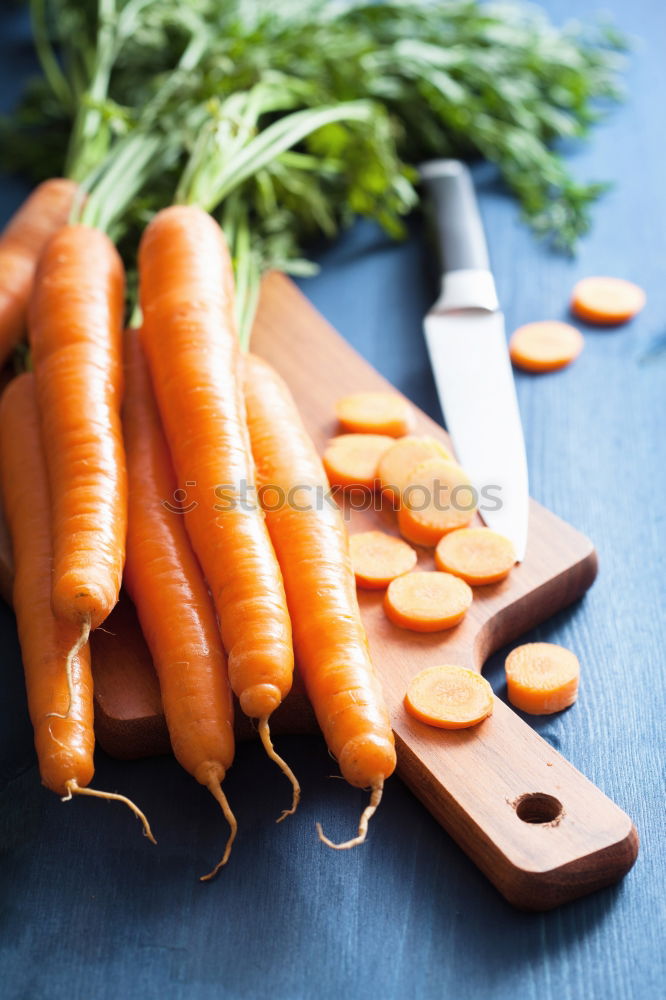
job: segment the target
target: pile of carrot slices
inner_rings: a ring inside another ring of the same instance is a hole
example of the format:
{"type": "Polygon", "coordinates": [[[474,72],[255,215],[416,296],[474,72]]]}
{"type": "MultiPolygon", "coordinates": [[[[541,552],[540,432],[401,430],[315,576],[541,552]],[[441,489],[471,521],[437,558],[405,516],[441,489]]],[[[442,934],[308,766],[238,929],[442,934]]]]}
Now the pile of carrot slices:
{"type": "MultiPolygon", "coordinates": [[[[11,381],[0,403],[0,487],[14,553],[15,575],[13,595],[23,655],[27,692],[42,782],[64,799],[89,794],[126,803],[154,838],[146,817],[130,799],[90,787],[94,776],[93,683],[88,639],[115,607],[123,584],[132,599],[158,675],[171,743],[177,760],[218,802],[230,829],[219,861],[204,879],[212,878],[228,860],[238,826],[223,784],[234,757],[233,698],[255,723],[265,751],[291,783],[291,800],[279,819],[294,813],[300,798],[299,780],[272,745],[269,719],[291,690],[296,653],[306,688],[330,750],[350,785],[371,790],[355,836],[339,844],[318,833],[329,847],[346,849],[362,842],[397,760],[390,720],[361,619],[346,532],[340,511],[328,504],[300,504],[302,491],[315,497],[329,488],[326,472],[285,384],[266,363],[241,353],[235,324],[233,268],[222,230],[210,215],[192,204],[160,211],[146,228],[139,250],[140,329],[124,329],[125,279],[122,262],[109,236],[71,215],[78,191],[70,182],[53,181],[37,190],[9,225],[0,243],[0,261],[12,279],[0,298],[0,349],[5,357],[27,326],[33,371],[11,381]],[[271,485],[287,500],[263,511],[258,500],[271,485]],[[168,502],[185,488],[190,502],[186,513],[168,502]]],[[[372,467],[395,438],[377,433],[372,467]]],[[[410,411],[391,413],[393,434],[407,428],[410,411]]],[[[377,408],[361,398],[356,407],[378,419],[377,408]]],[[[354,479],[366,458],[362,448],[352,461],[354,479]]]]}
{"type": "MultiPolygon", "coordinates": [[[[412,434],[413,418],[404,418],[402,426],[411,433],[395,434],[397,413],[404,415],[405,399],[393,393],[356,393],[337,402],[335,414],[347,433],[330,440],[323,457],[331,482],[346,491],[353,488],[375,491],[389,512],[395,512],[395,528],[403,537],[374,529],[350,535],[350,553],[358,589],[384,592],[383,608],[393,626],[415,632],[439,632],[459,626],[473,602],[475,589],[502,583],[515,567],[516,555],[511,541],[491,529],[471,524],[477,511],[471,483],[449,450],[436,437],[412,434]],[[427,566],[434,546],[434,570],[427,566]]],[[[418,721],[440,729],[460,729],[478,725],[492,714],[494,701],[491,687],[478,673],[458,665],[444,664],[425,669],[412,678],[404,698],[405,710],[418,721]]],[[[516,648],[506,660],[507,695],[514,706],[529,714],[547,714],[567,708],[577,698],[579,667],[575,654],[552,644],[535,643],[516,648]]],[[[559,331],[526,329],[527,342],[542,359],[557,352],[559,331]]]]}

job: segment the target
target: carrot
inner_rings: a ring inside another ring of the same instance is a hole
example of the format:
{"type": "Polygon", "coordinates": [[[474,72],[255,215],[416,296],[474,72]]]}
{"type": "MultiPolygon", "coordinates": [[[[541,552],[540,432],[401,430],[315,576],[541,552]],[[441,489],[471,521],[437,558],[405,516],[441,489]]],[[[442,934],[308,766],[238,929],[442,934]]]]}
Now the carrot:
{"type": "Polygon", "coordinates": [[[395,502],[399,501],[412,470],[423,461],[433,457],[440,457],[450,461],[454,460],[452,455],[437,439],[427,436],[414,436],[408,435],[395,442],[380,458],[377,469],[377,474],[382,491],[395,502]]]}
{"type": "Polygon", "coordinates": [[[407,711],[417,719],[434,727],[453,730],[467,728],[477,724],[493,713],[493,693],[490,684],[477,672],[454,665],[442,665],[425,669],[411,680],[404,701],[407,711]]]}
{"type": "Polygon", "coordinates": [[[118,600],[124,561],[126,525],[126,472],[119,413],[122,388],[122,326],[124,279],[121,259],[108,237],[98,230],[81,225],[64,226],[47,244],[39,263],[29,314],[30,337],[52,501],[54,553],[52,603],[55,616],[79,625],[83,635],[103,622],[118,600]]]}
{"type": "Polygon", "coordinates": [[[544,373],[558,370],[568,365],[578,357],[584,346],[583,337],[577,329],[569,324],[556,321],[539,321],[520,326],[512,335],[509,342],[510,357],[514,365],[532,373],[544,373]]]}
{"type": "Polygon", "coordinates": [[[514,706],[527,713],[539,715],[552,714],[570,706],[577,698],[580,668],[578,658],[570,651],[558,645],[547,643],[529,643],[516,648],[508,656],[505,664],[508,698],[514,706]]]}
{"type": "Polygon", "coordinates": [[[588,277],[576,283],[573,290],[570,307],[573,314],[589,323],[599,325],[619,325],[633,318],[645,306],[646,296],[642,288],[634,283],[616,277],[588,277]]]}
{"type": "Polygon", "coordinates": [[[44,182],[35,189],[9,221],[0,237],[0,366],[4,363],[24,332],[27,308],[37,262],[46,243],[55,232],[66,224],[78,187],[74,182],[59,177],[44,182]]]}
{"type": "Polygon", "coordinates": [[[52,537],[48,481],[40,431],[34,374],[23,374],[10,383],[0,402],[0,474],[4,509],[11,538],[15,571],[13,589],[13,599],[23,660],[29,711],[34,730],[39,769],[43,784],[67,801],[74,795],[87,795],[120,801],[127,805],[142,822],[147,836],[155,842],[143,812],[123,796],[86,788],[94,774],[93,687],[88,643],[77,650],[71,661],[71,686],[66,663],[80,632],[77,625],[55,618],[51,608],[52,537]]]}
{"type": "Polygon", "coordinates": [[[233,706],[225,659],[211,597],[186,533],[181,512],[167,506],[177,487],[137,330],[128,330],[125,335],[125,393],[123,405],[123,425],[128,475],[128,527],[125,584],[135,606],[159,680],[165,716],[174,753],[179,763],[217,799],[232,829],[222,859],[208,878],[215,874],[227,861],[238,826],[220,786],[234,758],[233,706]]]}
{"type": "Polygon", "coordinates": [[[280,570],[254,490],[254,473],[242,393],[241,360],[234,321],[232,266],[220,227],[208,214],[193,206],[174,206],[158,213],[144,232],[139,251],[140,297],[144,320],[142,336],[165,432],[179,484],[186,487],[191,510],[185,514],[185,526],[211,591],[217,611],[223,643],[227,651],[230,682],[246,715],[260,719],[259,732],[267,752],[283,769],[294,787],[293,810],[300,794],[295,777],[272,749],[267,719],[292,687],[293,653],[290,622],[280,570]]]}
{"type": "Polygon", "coordinates": [[[487,528],[464,528],[445,534],[435,549],[435,562],[438,569],[458,576],[473,586],[493,584],[507,577],[516,562],[515,550],[511,542],[503,536],[487,528]]]}
{"type": "Polygon", "coordinates": [[[476,511],[476,494],[468,478],[459,465],[443,458],[435,457],[424,461],[415,467],[407,478],[398,515],[399,532],[409,541],[423,546],[434,546],[445,533],[468,524],[476,511]]]}
{"type": "Polygon", "coordinates": [[[367,589],[383,589],[395,578],[413,569],[417,561],[417,553],[408,545],[399,539],[380,531],[369,531],[352,535],[349,541],[352,564],[354,570],[357,586],[367,589]]]}
{"type": "Polygon", "coordinates": [[[377,466],[382,456],[394,442],[388,435],[351,433],[337,436],[329,441],[323,456],[323,462],[330,484],[346,488],[356,486],[364,489],[373,490],[377,484],[377,466]]]}
{"type": "Polygon", "coordinates": [[[407,400],[395,393],[383,392],[360,392],[343,397],[337,401],[335,410],[338,421],[345,431],[350,432],[386,435],[393,437],[399,437],[409,433],[414,422],[413,411],[407,400]]]}
{"type": "Polygon", "coordinates": [[[248,421],[261,496],[271,487],[284,501],[265,503],[266,520],[283,572],[294,633],[294,647],[307,692],[330,751],[338,761],[343,776],[355,787],[372,787],[371,802],[362,815],[357,837],[336,846],[319,831],[319,836],[330,847],[347,848],[365,840],[368,821],[379,804],[385,779],[392,775],[396,762],[393,736],[381,686],[370,659],[366,635],[360,617],[346,533],[339,508],[328,501],[325,471],[284,382],[266,363],[251,355],[246,358],[246,393],[248,421]]]}
{"type": "Polygon", "coordinates": [[[384,601],[384,609],[390,621],[397,626],[419,632],[432,632],[452,628],[460,622],[472,604],[473,596],[470,587],[462,580],[450,574],[427,572],[413,572],[396,578],[389,584],[384,601]]]}

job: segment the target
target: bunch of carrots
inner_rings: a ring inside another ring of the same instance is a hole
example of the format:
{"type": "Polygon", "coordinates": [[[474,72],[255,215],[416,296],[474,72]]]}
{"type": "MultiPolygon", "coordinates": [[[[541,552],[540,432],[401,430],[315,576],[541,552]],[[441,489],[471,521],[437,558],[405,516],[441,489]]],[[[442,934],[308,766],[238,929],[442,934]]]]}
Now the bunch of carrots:
{"type": "Polygon", "coordinates": [[[289,505],[272,512],[239,502],[243,488],[270,484],[290,495],[293,487],[328,486],[324,470],[285,384],[267,364],[240,351],[235,322],[233,270],[222,230],[209,214],[193,204],[162,209],[146,228],[139,250],[140,327],[123,330],[124,278],[122,262],[109,236],[86,222],[86,208],[72,183],[52,180],[38,189],[9,224],[0,244],[1,272],[15,275],[0,306],[0,324],[7,352],[26,328],[33,370],[11,381],[0,402],[0,481],[15,563],[14,599],[42,782],[65,799],[81,793],[123,799],[135,812],[152,838],[147,819],[130,800],[89,788],[93,775],[92,680],[88,639],[115,607],[123,581],[133,601],[159,677],[168,729],[176,758],[219,802],[231,829],[223,856],[211,876],[227,861],[237,826],[221,785],[234,757],[232,690],[245,714],[256,721],[264,747],[293,783],[292,801],[282,818],[297,807],[300,791],[297,779],[271,745],[269,717],[291,690],[295,653],[320,726],[346,780],[373,793],[354,838],[334,848],[360,843],[396,761],[391,725],[360,617],[346,535],[340,513],[329,506],[304,512],[289,505]],[[184,517],[163,504],[181,482],[194,483],[190,508],[184,517]]]}

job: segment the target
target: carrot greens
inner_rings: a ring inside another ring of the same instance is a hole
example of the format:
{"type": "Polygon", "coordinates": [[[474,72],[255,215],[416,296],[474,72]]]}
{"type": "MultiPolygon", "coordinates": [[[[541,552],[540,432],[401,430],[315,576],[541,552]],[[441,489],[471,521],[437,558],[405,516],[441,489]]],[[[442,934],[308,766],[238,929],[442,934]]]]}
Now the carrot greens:
{"type": "Polygon", "coordinates": [[[318,234],[329,238],[359,215],[376,220],[395,238],[404,234],[403,218],[417,202],[415,166],[425,157],[444,156],[491,160],[533,230],[561,249],[572,250],[590,225],[590,208],[606,185],[574,177],[557,144],[583,137],[610,103],[619,99],[625,40],[606,24],[554,26],[542,10],[526,3],[444,0],[371,3],[304,1],[275,4],[235,0],[30,0],[36,49],[44,76],[30,83],[18,108],[0,127],[13,140],[5,145],[3,165],[42,178],[67,171],[78,180],[85,178],[119,139],[140,128],[155,133],[171,155],[154,163],[150,180],[125,214],[124,226],[134,238],[153,212],[174,200],[200,203],[213,210],[228,230],[241,290],[241,322],[247,330],[261,272],[274,266],[303,274],[308,247],[318,234]]]}

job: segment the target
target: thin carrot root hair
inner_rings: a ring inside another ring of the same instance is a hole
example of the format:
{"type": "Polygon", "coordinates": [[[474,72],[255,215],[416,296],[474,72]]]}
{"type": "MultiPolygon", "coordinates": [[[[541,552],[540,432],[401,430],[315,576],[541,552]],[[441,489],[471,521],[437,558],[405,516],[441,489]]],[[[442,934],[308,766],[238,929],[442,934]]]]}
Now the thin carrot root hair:
{"type": "Polygon", "coordinates": [[[346,850],[359,845],[365,842],[367,836],[369,821],[376,811],[381,801],[384,784],[384,780],[382,779],[372,785],[371,795],[369,804],[364,810],[360,818],[357,836],[347,841],[337,844],[331,841],[323,832],[321,824],[317,822],[316,827],[319,838],[325,845],[335,850],[346,850]]]}
{"type": "Polygon", "coordinates": [[[275,750],[271,739],[268,721],[268,716],[264,716],[259,720],[258,729],[261,741],[269,758],[275,762],[292,784],[293,792],[291,808],[285,809],[275,823],[280,823],[288,816],[294,814],[300,801],[301,793],[300,783],[287,763],[279,756],[275,750]]]}
{"type": "Polygon", "coordinates": [[[222,858],[213,869],[212,871],[205,875],[200,877],[200,881],[210,881],[215,877],[223,866],[225,866],[229,859],[233,843],[237,834],[237,821],[230,807],[219,781],[214,776],[210,780],[207,784],[208,789],[219,804],[226,819],[230,829],[229,835],[222,858]]]}
{"type": "Polygon", "coordinates": [[[107,792],[79,786],[75,779],[70,779],[66,784],[67,794],[60,799],[64,802],[71,801],[73,795],[84,795],[103,799],[111,801],[118,801],[126,805],[140,821],[142,823],[144,835],[154,844],[157,843],[152,832],[150,825],[144,813],[127,797],[117,793],[107,792]]]}
{"type": "Polygon", "coordinates": [[[65,665],[68,693],[68,707],[65,714],[53,712],[47,714],[47,717],[56,717],[62,719],[66,719],[70,716],[74,698],[73,664],[74,660],[89,641],[91,629],[91,620],[89,614],[84,620],[82,624],[81,633],[67,654],[65,665]]]}

